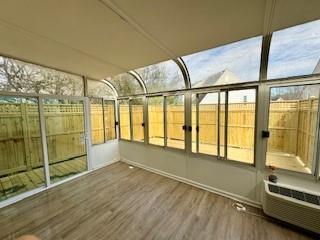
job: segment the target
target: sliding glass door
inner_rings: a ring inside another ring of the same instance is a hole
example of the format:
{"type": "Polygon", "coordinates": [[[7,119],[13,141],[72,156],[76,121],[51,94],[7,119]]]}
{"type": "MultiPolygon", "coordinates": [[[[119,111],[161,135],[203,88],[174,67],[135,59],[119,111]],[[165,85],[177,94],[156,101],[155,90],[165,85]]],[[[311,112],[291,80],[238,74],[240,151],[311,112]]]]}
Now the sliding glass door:
{"type": "Polygon", "coordinates": [[[42,150],[40,128],[38,98],[33,97],[0,96],[0,201],[5,200],[25,192],[41,187],[45,185],[44,164],[42,150]]]}
{"type": "Polygon", "coordinates": [[[83,100],[58,99],[52,98],[45,98],[43,101],[45,124],[49,166],[50,178],[51,183],[55,183],[74,175],[78,174],[87,170],[87,156],[85,136],[85,127],[84,104],[83,100]]]}

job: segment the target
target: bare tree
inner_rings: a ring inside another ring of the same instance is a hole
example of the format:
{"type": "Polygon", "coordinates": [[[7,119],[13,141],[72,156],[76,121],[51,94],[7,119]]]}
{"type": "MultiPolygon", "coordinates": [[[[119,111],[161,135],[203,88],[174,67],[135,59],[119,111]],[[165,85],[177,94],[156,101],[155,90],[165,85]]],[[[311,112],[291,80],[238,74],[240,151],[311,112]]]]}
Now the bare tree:
{"type": "Polygon", "coordinates": [[[24,92],[29,93],[63,95],[81,95],[83,91],[83,84],[81,78],[75,78],[73,75],[42,67],[26,63],[8,58],[4,58],[0,57],[0,90],[5,91],[24,92]]]}

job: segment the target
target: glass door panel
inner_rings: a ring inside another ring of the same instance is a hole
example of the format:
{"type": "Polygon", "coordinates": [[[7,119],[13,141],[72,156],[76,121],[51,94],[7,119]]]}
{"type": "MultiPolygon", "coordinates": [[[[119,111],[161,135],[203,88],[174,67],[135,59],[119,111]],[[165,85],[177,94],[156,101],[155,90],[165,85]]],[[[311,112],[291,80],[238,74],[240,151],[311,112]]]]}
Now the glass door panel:
{"type": "Polygon", "coordinates": [[[116,137],[115,117],[115,101],[113,100],[104,100],[104,105],[103,103],[104,109],[104,119],[105,135],[105,139],[106,141],[115,139],[116,137]]]}
{"type": "Polygon", "coordinates": [[[119,100],[119,108],[120,126],[120,139],[131,140],[130,123],[130,113],[129,104],[129,100],[119,100]]]}
{"type": "Polygon", "coordinates": [[[218,125],[218,93],[203,93],[198,95],[199,107],[199,153],[202,153],[212,155],[217,155],[217,147],[218,125]]]}
{"type": "Polygon", "coordinates": [[[184,99],[184,95],[178,95],[176,96],[170,96],[166,97],[166,110],[167,138],[167,146],[170,147],[174,148],[183,149],[185,148],[185,132],[183,128],[185,124],[184,99]]]}
{"type": "Polygon", "coordinates": [[[159,96],[155,97],[148,97],[148,123],[149,143],[152,144],[157,145],[164,146],[164,107],[163,98],[162,96],[159,96]]]}
{"type": "Polygon", "coordinates": [[[7,96],[1,96],[0,99],[0,201],[8,199],[12,197],[45,185],[44,166],[43,160],[40,128],[38,98],[30,98],[7,96]]]}
{"type": "Polygon", "coordinates": [[[225,126],[225,122],[226,118],[225,119],[226,110],[225,112],[226,106],[226,93],[224,92],[220,92],[220,97],[219,95],[220,101],[220,103],[219,124],[220,122],[219,127],[220,128],[219,135],[219,140],[220,146],[219,157],[222,157],[222,159],[225,155],[225,140],[226,142],[225,135],[225,130],[226,130],[225,126]]]}
{"type": "Polygon", "coordinates": [[[103,110],[102,99],[100,98],[91,98],[90,101],[90,106],[91,126],[91,131],[92,143],[93,145],[98,144],[104,143],[105,139],[104,138],[104,129],[103,114],[103,110]]]}
{"type": "Polygon", "coordinates": [[[84,105],[82,100],[54,99],[47,98],[43,100],[46,131],[50,177],[51,183],[58,182],[71,176],[78,174],[87,170],[87,158],[85,136],[84,105]]]}
{"type": "Polygon", "coordinates": [[[191,112],[192,124],[192,152],[196,153],[198,152],[197,148],[197,144],[198,140],[197,141],[198,136],[197,129],[198,123],[197,119],[198,115],[197,108],[197,101],[198,95],[196,94],[192,94],[192,104],[191,108],[192,114],[191,112]]]}
{"type": "Polygon", "coordinates": [[[247,89],[243,90],[234,90],[228,92],[228,107],[227,112],[228,116],[227,127],[227,159],[246,163],[253,164],[254,162],[254,150],[255,128],[255,113],[256,91],[255,89],[247,89]]]}
{"type": "Polygon", "coordinates": [[[131,105],[132,129],[133,139],[134,141],[143,142],[144,140],[144,124],[143,115],[144,117],[143,110],[143,99],[141,98],[137,98],[135,99],[131,99],[130,101],[131,105]]]}

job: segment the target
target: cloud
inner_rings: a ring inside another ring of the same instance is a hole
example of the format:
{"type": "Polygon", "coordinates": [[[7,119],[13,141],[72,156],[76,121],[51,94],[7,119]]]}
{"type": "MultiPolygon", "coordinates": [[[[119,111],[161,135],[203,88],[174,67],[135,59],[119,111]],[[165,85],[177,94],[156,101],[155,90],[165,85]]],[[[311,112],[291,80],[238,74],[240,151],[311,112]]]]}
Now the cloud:
{"type": "Polygon", "coordinates": [[[320,56],[320,20],[315,21],[293,27],[273,33],[272,42],[271,41],[268,70],[268,78],[272,79],[275,78],[304,75],[311,74],[319,60],[320,56]]]}
{"type": "MultiPolygon", "coordinates": [[[[268,78],[277,78],[303,75],[312,73],[319,60],[320,54],[320,20],[300,25],[273,33],[269,58],[268,78]]],[[[193,84],[221,71],[228,69],[237,75],[241,81],[245,82],[258,80],[259,76],[260,61],[262,37],[255,37],[208,50],[193,54],[183,57],[188,69],[193,84]]]]}
{"type": "Polygon", "coordinates": [[[249,39],[233,43],[227,45],[197,53],[183,57],[183,61],[184,60],[188,68],[192,83],[194,84],[214,74],[222,71],[228,69],[236,74],[243,82],[247,81],[251,81],[258,80],[259,75],[260,61],[261,46],[262,42],[262,37],[256,37],[249,39]]]}

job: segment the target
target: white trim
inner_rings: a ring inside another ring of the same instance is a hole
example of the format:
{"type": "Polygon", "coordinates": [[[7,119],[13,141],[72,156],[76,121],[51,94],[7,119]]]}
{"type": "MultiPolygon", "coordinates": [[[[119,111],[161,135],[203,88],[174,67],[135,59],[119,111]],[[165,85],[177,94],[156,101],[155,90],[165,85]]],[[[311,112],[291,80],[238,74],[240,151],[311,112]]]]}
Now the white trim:
{"type": "Polygon", "coordinates": [[[2,201],[0,203],[0,209],[12,204],[13,204],[22,200],[28,197],[32,196],[45,190],[49,188],[44,186],[46,185],[43,185],[43,187],[37,188],[30,191],[25,192],[18,195],[2,201]]]}
{"type": "Polygon", "coordinates": [[[37,194],[41,192],[43,192],[52,188],[58,186],[62,184],[73,180],[92,172],[92,170],[90,171],[86,171],[72,176],[55,183],[53,183],[46,187],[45,186],[43,187],[37,188],[33,190],[23,193],[8,199],[1,202],[0,203],[0,209],[6,206],[13,204],[22,200],[28,197],[30,197],[37,194]]]}
{"type": "Polygon", "coordinates": [[[143,169],[163,176],[185,183],[204,190],[214,193],[245,204],[261,209],[262,208],[262,204],[261,203],[239,195],[218,189],[204,184],[194,181],[172,174],[163,171],[150,167],[144,165],[124,158],[121,158],[120,162],[121,161],[126,163],[143,169]]]}
{"type": "Polygon", "coordinates": [[[110,165],[112,164],[120,161],[120,159],[121,158],[117,157],[115,158],[110,161],[100,164],[99,164],[95,166],[93,166],[92,170],[94,171],[110,165]]]}

